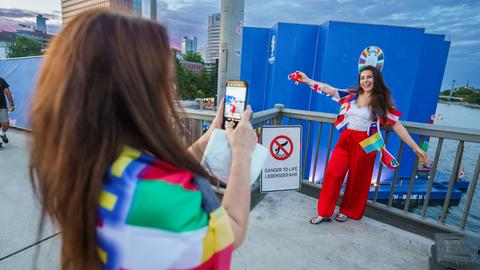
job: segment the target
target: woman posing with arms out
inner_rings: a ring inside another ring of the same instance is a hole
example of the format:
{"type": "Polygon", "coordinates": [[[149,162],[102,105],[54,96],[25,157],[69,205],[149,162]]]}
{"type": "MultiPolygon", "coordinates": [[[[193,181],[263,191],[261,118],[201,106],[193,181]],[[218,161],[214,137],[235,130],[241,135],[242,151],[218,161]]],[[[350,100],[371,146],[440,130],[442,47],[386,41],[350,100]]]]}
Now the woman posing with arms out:
{"type": "Polygon", "coordinates": [[[241,244],[245,236],[250,202],[249,174],[251,163],[250,157],[256,142],[255,132],[248,121],[252,109],[247,109],[243,118],[235,130],[227,125],[227,134],[233,154],[230,179],[221,205],[206,179],[213,179],[199,164],[213,128],[221,126],[223,109],[220,108],[210,130],[187,150],[179,136],[181,127],[176,113],[175,68],[165,28],[155,22],[112,11],[100,10],[88,10],[74,18],[52,42],[44,62],[32,104],[31,121],[32,125],[31,178],[44,210],[57,225],[62,237],[61,269],[229,269],[232,249],[241,244]]]}
{"type": "Polygon", "coordinates": [[[396,168],[398,164],[394,157],[386,150],[379,129],[379,125],[389,124],[400,138],[422,159],[427,161],[427,154],[418,146],[398,119],[401,113],[395,109],[389,88],[385,85],[382,74],[376,67],[366,66],[359,73],[357,90],[345,90],[337,89],[327,84],[314,81],[310,79],[302,72],[297,73],[298,80],[307,84],[316,91],[334,97],[341,105],[341,110],[334,124],[341,134],[328,163],[318,203],[318,215],[310,220],[310,224],[318,224],[324,221],[329,221],[332,214],[345,177],[348,171],[347,183],[339,212],[335,219],[340,222],[345,222],[348,218],[360,219],[363,215],[365,209],[372,177],[376,152],[380,150],[382,163],[389,168],[396,168]]]}

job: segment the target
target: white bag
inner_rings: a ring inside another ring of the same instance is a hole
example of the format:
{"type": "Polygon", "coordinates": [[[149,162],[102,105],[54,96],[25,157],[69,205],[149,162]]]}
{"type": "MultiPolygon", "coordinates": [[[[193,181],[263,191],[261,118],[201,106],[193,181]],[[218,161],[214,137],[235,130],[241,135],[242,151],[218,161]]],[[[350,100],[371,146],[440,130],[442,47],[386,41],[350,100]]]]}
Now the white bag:
{"type": "MultiPolygon", "coordinates": [[[[204,168],[221,181],[227,185],[231,169],[232,157],[232,152],[226,135],[226,131],[221,129],[215,129],[213,132],[205,150],[201,163],[204,168]]],[[[257,143],[252,154],[252,158],[250,174],[250,183],[253,184],[258,177],[266,161],[268,154],[268,150],[263,146],[257,143]]]]}

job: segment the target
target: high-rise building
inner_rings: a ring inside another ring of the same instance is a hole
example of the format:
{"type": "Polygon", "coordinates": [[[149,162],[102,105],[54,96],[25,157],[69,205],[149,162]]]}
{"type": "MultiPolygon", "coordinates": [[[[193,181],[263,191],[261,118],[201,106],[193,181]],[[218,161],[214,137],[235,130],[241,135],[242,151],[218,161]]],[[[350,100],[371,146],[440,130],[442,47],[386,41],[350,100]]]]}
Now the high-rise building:
{"type": "Polygon", "coordinates": [[[155,0],[140,0],[141,4],[141,16],[144,18],[149,18],[155,21],[157,20],[157,1],[155,0]]]}
{"type": "Polygon", "coordinates": [[[48,20],[48,18],[46,18],[39,14],[36,18],[36,30],[40,32],[45,33],[47,32],[47,29],[46,20],[48,20]]]}
{"type": "Polygon", "coordinates": [[[192,43],[192,51],[197,52],[198,52],[197,47],[198,40],[196,36],[193,36],[192,43]]]}
{"type": "Polygon", "coordinates": [[[157,17],[157,7],[156,0],[132,0],[132,9],[135,14],[144,18],[148,18],[156,21],[157,17]]]}
{"type": "Polygon", "coordinates": [[[219,59],[220,32],[220,25],[221,17],[220,13],[214,13],[208,17],[208,35],[207,46],[206,59],[206,63],[215,63],[215,61],[219,59]]]}
{"type": "Polygon", "coordinates": [[[61,0],[62,18],[62,23],[65,24],[76,15],[82,11],[91,8],[103,7],[108,8],[121,8],[129,10],[132,10],[132,0],[61,0]]]}
{"type": "Polygon", "coordinates": [[[195,36],[191,39],[185,36],[182,39],[181,51],[183,55],[184,54],[189,51],[197,52],[197,37],[195,37],[195,36]]]}
{"type": "Polygon", "coordinates": [[[132,6],[133,12],[137,15],[141,16],[142,14],[142,0],[133,0],[132,2],[132,6]]]}
{"type": "Polygon", "coordinates": [[[62,24],[68,23],[69,20],[77,14],[84,10],[91,8],[99,7],[112,8],[117,8],[126,10],[131,11],[146,18],[149,18],[156,21],[157,17],[157,7],[156,0],[61,0],[62,16],[62,24]]]}

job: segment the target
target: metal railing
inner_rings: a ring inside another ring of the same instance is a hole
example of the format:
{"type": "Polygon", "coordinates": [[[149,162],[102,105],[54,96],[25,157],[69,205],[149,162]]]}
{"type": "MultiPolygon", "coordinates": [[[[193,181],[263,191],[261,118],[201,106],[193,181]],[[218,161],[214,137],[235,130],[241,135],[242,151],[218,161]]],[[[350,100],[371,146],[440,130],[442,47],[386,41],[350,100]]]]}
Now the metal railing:
{"type": "MultiPolygon", "coordinates": [[[[192,143],[196,141],[210,125],[214,118],[217,112],[206,110],[200,110],[188,108],[186,108],[177,111],[181,118],[182,116],[182,123],[187,140],[187,142],[192,143]]],[[[259,129],[264,125],[268,125],[279,124],[281,119],[281,112],[283,108],[283,105],[279,105],[276,107],[271,109],[253,113],[252,124],[254,128],[259,129]]]]}
{"type": "MultiPolygon", "coordinates": [[[[463,233],[469,214],[476,188],[480,171],[480,153],[477,159],[474,173],[469,185],[465,204],[461,220],[458,226],[447,225],[445,222],[450,204],[452,192],[457,179],[464,150],[465,141],[480,144],[480,134],[479,130],[464,129],[401,121],[410,134],[419,136],[419,146],[427,137],[438,138],[430,176],[428,180],[426,194],[419,214],[410,213],[409,209],[412,199],[413,188],[417,172],[418,158],[415,157],[412,171],[410,175],[408,193],[403,204],[403,209],[397,209],[393,206],[396,183],[399,179],[397,166],[394,173],[390,188],[389,199],[384,204],[378,201],[379,184],[384,170],[380,161],[376,177],[374,198],[369,202],[369,206],[380,210],[398,217],[403,217],[411,222],[434,228],[431,230],[450,232],[463,233]],[[437,221],[431,218],[427,217],[427,213],[436,174],[443,144],[445,140],[451,140],[458,141],[458,144],[447,190],[440,215],[437,221]]],[[[278,104],[272,109],[259,112],[253,114],[253,124],[256,129],[264,125],[287,123],[287,124],[301,124],[306,130],[306,139],[303,157],[302,172],[305,177],[308,154],[309,148],[310,138],[314,125],[318,125],[318,134],[322,135],[322,130],[329,129],[328,137],[317,136],[315,149],[310,150],[315,152],[311,161],[313,165],[313,177],[310,177],[310,181],[304,180],[304,185],[320,189],[321,185],[316,183],[315,178],[319,154],[320,142],[328,140],[324,170],[325,171],[332,147],[334,128],[335,114],[298,110],[284,108],[282,104],[278,104]]],[[[180,113],[185,119],[187,126],[191,131],[191,142],[201,136],[202,130],[194,130],[212,120],[215,114],[210,111],[187,109],[180,113]]],[[[386,127],[384,138],[386,144],[391,137],[392,128],[386,127]]],[[[400,143],[397,155],[400,163],[405,146],[403,142],[400,143]]]]}

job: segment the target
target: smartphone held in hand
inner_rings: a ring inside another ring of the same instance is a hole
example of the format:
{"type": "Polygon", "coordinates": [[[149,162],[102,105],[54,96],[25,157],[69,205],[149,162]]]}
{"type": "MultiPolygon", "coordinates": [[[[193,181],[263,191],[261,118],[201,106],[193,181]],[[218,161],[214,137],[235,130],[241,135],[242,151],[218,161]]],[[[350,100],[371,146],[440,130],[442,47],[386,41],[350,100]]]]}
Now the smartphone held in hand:
{"type": "Polygon", "coordinates": [[[242,115],[246,108],[246,104],[248,85],[246,81],[231,80],[227,82],[226,89],[226,93],[224,101],[224,117],[223,128],[225,128],[225,122],[230,121],[234,123],[234,128],[240,120],[242,115]]]}

